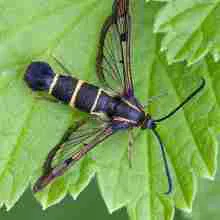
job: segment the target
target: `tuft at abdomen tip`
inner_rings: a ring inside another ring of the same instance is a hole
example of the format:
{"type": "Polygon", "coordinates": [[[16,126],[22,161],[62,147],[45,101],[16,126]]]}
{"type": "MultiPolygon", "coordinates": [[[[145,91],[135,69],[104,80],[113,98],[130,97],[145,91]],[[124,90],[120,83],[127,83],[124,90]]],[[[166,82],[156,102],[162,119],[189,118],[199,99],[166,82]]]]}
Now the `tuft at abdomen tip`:
{"type": "Polygon", "coordinates": [[[25,81],[30,88],[35,91],[48,91],[55,75],[52,69],[48,63],[38,61],[36,62],[32,62],[27,68],[25,73],[24,78],[25,81]]]}

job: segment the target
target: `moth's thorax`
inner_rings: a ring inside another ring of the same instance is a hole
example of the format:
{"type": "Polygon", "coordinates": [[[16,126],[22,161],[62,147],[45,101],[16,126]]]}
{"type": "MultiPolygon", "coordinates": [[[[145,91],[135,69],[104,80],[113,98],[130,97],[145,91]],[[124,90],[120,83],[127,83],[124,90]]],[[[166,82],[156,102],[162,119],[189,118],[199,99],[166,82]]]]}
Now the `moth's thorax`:
{"type": "Polygon", "coordinates": [[[121,122],[127,123],[131,125],[132,126],[139,126],[139,125],[143,120],[145,116],[145,113],[137,106],[135,104],[128,101],[119,97],[115,97],[107,104],[108,108],[106,112],[107,112],[112,119],[121,122]]]}

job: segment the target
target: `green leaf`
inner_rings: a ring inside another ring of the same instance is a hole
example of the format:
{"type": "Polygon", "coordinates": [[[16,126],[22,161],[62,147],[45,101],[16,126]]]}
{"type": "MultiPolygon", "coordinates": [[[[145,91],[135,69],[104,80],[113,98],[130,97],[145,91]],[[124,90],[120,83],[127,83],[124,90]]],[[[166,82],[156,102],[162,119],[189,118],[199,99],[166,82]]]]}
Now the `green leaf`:
{"type": "MultiPolygon", "coordinates": [[[[52,58],[53,55],[62,60],[68,60],[65,65],[70,66],[72,61],[75,64],[74,69],[74,74],[81,78],[88,79],[88,72],[94,72],[94,65],[91,70],[91,60],[95,60],[95,56],[96,40],[99,35],[99,31],[106,13],[109,9],[107,4],[103,2],[92,1],[88,2],[84,1],[59,1],[49,0],[42,3],[30,0],[25,0],[22,4],[12,1],[8,1],[1,4],[2,11],[0,25],[1,34],[0,51],[1,58],[0,65],[1,70],[0,81],[1,94],[0,119],[1,150],[0,163],[0,198],[1,204],[5,204],[8,210],[12,207],[29,185],[32,175],[36,177],[40,175],[40,168],[48,151],[57,143],[68,126],[73,122],[72,118],[76,113],[71,113],[71,109],[65,106],[57,105],[36,99],[33,94],[27,87],[23,81],[24,72],[28,64],[33,60],[44,60],[49,62],[55,67],[56,71],[60,71],[56,67],[52,58]],[[80,59],[75,59],[80,56],[80,59]]],[[[78,165],[78,172],[73,172],[69,179],[71,184],[61,180],[50,189],[48,195],[40,196],[42,204],[44,208],[54,203],[64,197],[65,194],[68,190],[75,198],[79,193],[88,183],[95,171],[94,164],[90,162],[88,157],[78,165]],[[80,169],[84,170],[80,174],[80,169]]]]}
{"type": "Polygon", "coordinates": [[[220,12],[220,0],[213,0],[209,1],[203,0],[199,1],[195,0],[186,0],[184,1],[178,0],[168,2],[159,13],[156,20],[154,28],[154,32],[159,32],[166,33],[161,44],[161,50],[166,51],[166,55],[169,63],[185,60],[190,64],[192,64],[200,60],[209,53],[211,53],[216,61],[218,61],[220,56],[220,33],[218,28],[215,28],[220,25],[219,21],[218,16],[220,12]]]}
{"type": "MultiPolygon", "coordinates": [[[[152,34],[153,15],[157,12],[148,5],[148,9],[145,15],[145,27],[147,23],[149,27],[146,32],[139,35],[139,43],[144,51],[144,41],[147,42],[146,50],[146,55],[140,54],[140,57],[146,57],[145,63],[139,63],[140,66],[146,65],[146,81],[149,83],[144,87],[148,89],[149,96],[164,94],[164,90],[168,92],[168,96],[161,98],[158,102],[151,105],[150,111],[155,118],[163,116],[181,102],[187,94],[200,83],[201,76],[204,76],[207,82],[206,89],[193,101],[185,106],[184,111],[180,112],[168,120],[160,124],[159,129],[161,135],[167,151],[175,183],[175,194],[171,198],[163,196],[162,192],[166,190],[166,180],[164,177],[163,167],[158,163],[161,161],[159,149],[154,139],[150,138],[148,140],[146,155],[148,162],[147,173],[149,173],[148,184],[145,189],[146,193],[128,206],[128,211],[132,220],[146,219],[146,215],[150,219],[172,219],[173,215],[173,206],[183,209],[190,212],[195,195],[196,189],[196,175],[212,178],[215,173],[216,167],[216,161],[217,145],[215,137],[219,129],[219,113],[218,103],[216,99],[218,91],[212,87],[214,82],[217,89],[218,77],[216,71],[214,62],[209,58],[203,62],[188,68],[182,64],[168,66],[165,59],[160,53],[158,49],[160,45],[160,40],[152,34]],[[149,25],[150,20],[152,23],[149,25]]],[[[144,72],[140,67],[135,67],[135,72],[139,74],[144,72]]],[[[140,86],[137,82],[137,88],[144,88],[143,83],[140,86]]],[[[147,94],[143,89],[141,93],[147,94]]],[[[137,23],[143,23],[143,19],[137,23]]],[[[136,14],[145,14],[140,12],[136,14]]],[[[137,35],[138,30],[135,30],[137,35]]]]}
{"type": "MultiPolygon", "coordinates": [[[[209,218],[210,219],[215,220],[219,219],[220,212],[219,208],[220,196],[219,186],[220,182],[220,170],[218,169],[214,181],[207,181],[207,179],[200,179],[198,182],[198,193],[197,193],[195,201],[194,201],[192,213],[186,213],[182,212],[179,210],[177,210],[175,216],[175,220],[205,220],[209,218]]],[[[216,78],[215,77],[219,76],[220,72],[220,64],[212,62],[209,59],[209,64],[206,72],[210,72],[212,77],[216,78]]],[[[219,90],[217,86],[218,85],[219,87],[219,82],[213,82],[213,89],[216,95],[217,101],[218,104],[219,102],[219,90]]],[[[219,168],[219,162],[220,154],[218,154],[218,166],[219,168]]],[[[217,121],[213,121],[213,123],[220,123],[217,121]]],[[[219,136],[218,139],[219,141],[219,136]]]]}
{"type": "MultiPolygon", "coordinates": [[[[156,119],[166,114],[173,109],[190,93],[200,84],[201,75],[206,79],[206,88],[180,111],[174,116],[158,125],[158,130],[165,145],[171,171],[174,181],[174,191],[172,195],[166,196],[162,193],[167,190],[167,180],[165,174],[160,150],[157,142],[150,131],[135,131],[136,137],[132,155],[132,170],[129,166],[127,156],[127,132],[119,132],[108,140],[97,147],[68,172],[36,196],[44,208],[59,202],[68,192],[75,199],[88,184],[96,173],[100,190],[109,211],[112,212],[126,205],[131,220],[154,219],[172,219],[174,214],[174,206],[190,211],[196,191],[196,176],[202,176],[213,179],[216,169],[216,135],[219,130],[220,120],[218,101],[219,75],[216,71],[214,61],[209,57],[188,69],[184,64],[168,65],[165,58],[159,51],[161,40],[160,36],[153,35],[153,26],[156,15],[161,8],[162,4],[153,2],[147,4],[143,1],[132,1],[133,38],[133,52],[132,67],[134,75],[136,96],[144,103],[152,97],[167,93],[149,105],[148,112],[156,119]]],[[[1,105],[0,110],[0,133],[1,137],[0,160],[0,205],[5,204],[9,210],[26,189],[41,173],[40,169],[48,151],[57,143],[68,126],[82,116],[79,112],[73,111],[66,106],[50,103],[36,99],[34,93],[29,90],[23,81],[24,70],[32,60],[43,60],[50,63],[58,73],[62,71],[53,60],[52,56],[56,56],[63,64],[73,71],[74,76],[98,84],[95,74],[95,64],[97,45],[100,29],[107,15],[111,13],[112,2],[100,1],[68,1],[48,0],[41,3],[30,0],[25,0],[25,9],[11,0],[3,3],[5,19],[0,24],[1,35],[0,50],[1,59],[0,92],[1,105]]]]}

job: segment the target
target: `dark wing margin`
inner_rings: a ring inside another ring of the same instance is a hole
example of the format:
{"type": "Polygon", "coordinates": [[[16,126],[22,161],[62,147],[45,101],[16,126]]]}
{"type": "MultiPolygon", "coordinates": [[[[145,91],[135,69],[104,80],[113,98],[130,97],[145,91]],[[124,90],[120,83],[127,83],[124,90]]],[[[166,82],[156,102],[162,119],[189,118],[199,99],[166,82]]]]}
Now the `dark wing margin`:
{"type": "Polygon", "coordinates": [[[96,146],[114,133],[112,128],[110,124],[106,124],[102,123],[94,125],[94,121],[89,120],[89,122],[85,122],[81,123],[81,122],[77,125],[75,130],[71,132],[67,131],[59,144],[54,147],[49,153],[43,167],[43,173],[33,186],[33,192],[37,192],[43,189],[55,179],[63,174],[86,154],[96,146]],[[93,127],[90,126],[93,125],[93,127]]]}
{"type": "Polygon", "coordinates": [[[100,36],[97,56],[96,61],[96,69],[97,75],[100,81],[103,85],[105,87],[125,97],[129,97],[133,96],[133,83],[131,71],[131,65],[130,61],[131,57],[131,46],[130,48],[131,40],[131,18],[129,12],[129,0],[115,0],[113,7],[113,11],[111,16],[107,17],[101,30],[100,36]]]}

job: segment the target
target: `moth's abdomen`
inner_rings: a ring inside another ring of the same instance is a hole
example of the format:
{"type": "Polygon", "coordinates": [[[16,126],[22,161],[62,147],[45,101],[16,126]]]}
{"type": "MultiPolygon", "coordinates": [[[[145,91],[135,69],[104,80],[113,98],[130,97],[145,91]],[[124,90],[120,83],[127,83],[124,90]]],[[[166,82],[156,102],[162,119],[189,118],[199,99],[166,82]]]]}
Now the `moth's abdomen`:
{"type": "Polygon", "coordinates": [[[70,103],[75,90],[78,82],[79,80],[74,78],[70,76],[62,75],[56,75],[54,78],[53,82],[52,82],[49,90],[49,94],[53,95],[54,97],[63,102],[67,104],[70,103]]]}
{"type": "Polygon", "coordinates": [[[96,106],[96,102],[98,101],[97,93],[98,95],[99,88],[93,85],[83,81],[67,75],[63,75],[55,74],[51,67],[47,63],[43,62],[32,62],[28,67],[25,74],[24,79],[30,88],[35,91],[44,91],[53,96],[64,103],[68,104],[72,107],[75,107],[82,111],[90,113],[96,106]]]}
{"type": "Polygon", "coordinates": [[[93,85],[77,79],[73,77],[69,76],[60,75],[56,75],[49,90],[49,93],[58,99],[74,108],[74,107],[82,111],[90,113],[93,106],[95,102],[99,88],[93,85]]]}
{"type": "Polygon", "coordinates": [[[47,63],[43,62],[32,62],[28,67],[26,70],[24,77],[24,79],[27,84],[32,90],[37,91],[49,91],[49,89],[55,75],[51,67],[47,63]]]}
{"type": "Polygon", "coordinates": [[[80,82],[82,82],[80,88],[77,93],[75,97],[75,101],[74,105],[73,103],[69,104],[73,107],[75,107],[82,111],[89,112],[89,114],[92,110],[95,103],[96,98],[97,100],[97,96],[99,89],[99,88],[91,84],[86,83],[86,82],[81,81],[80,80],[78,84],[80,84],[80,82]]]}

